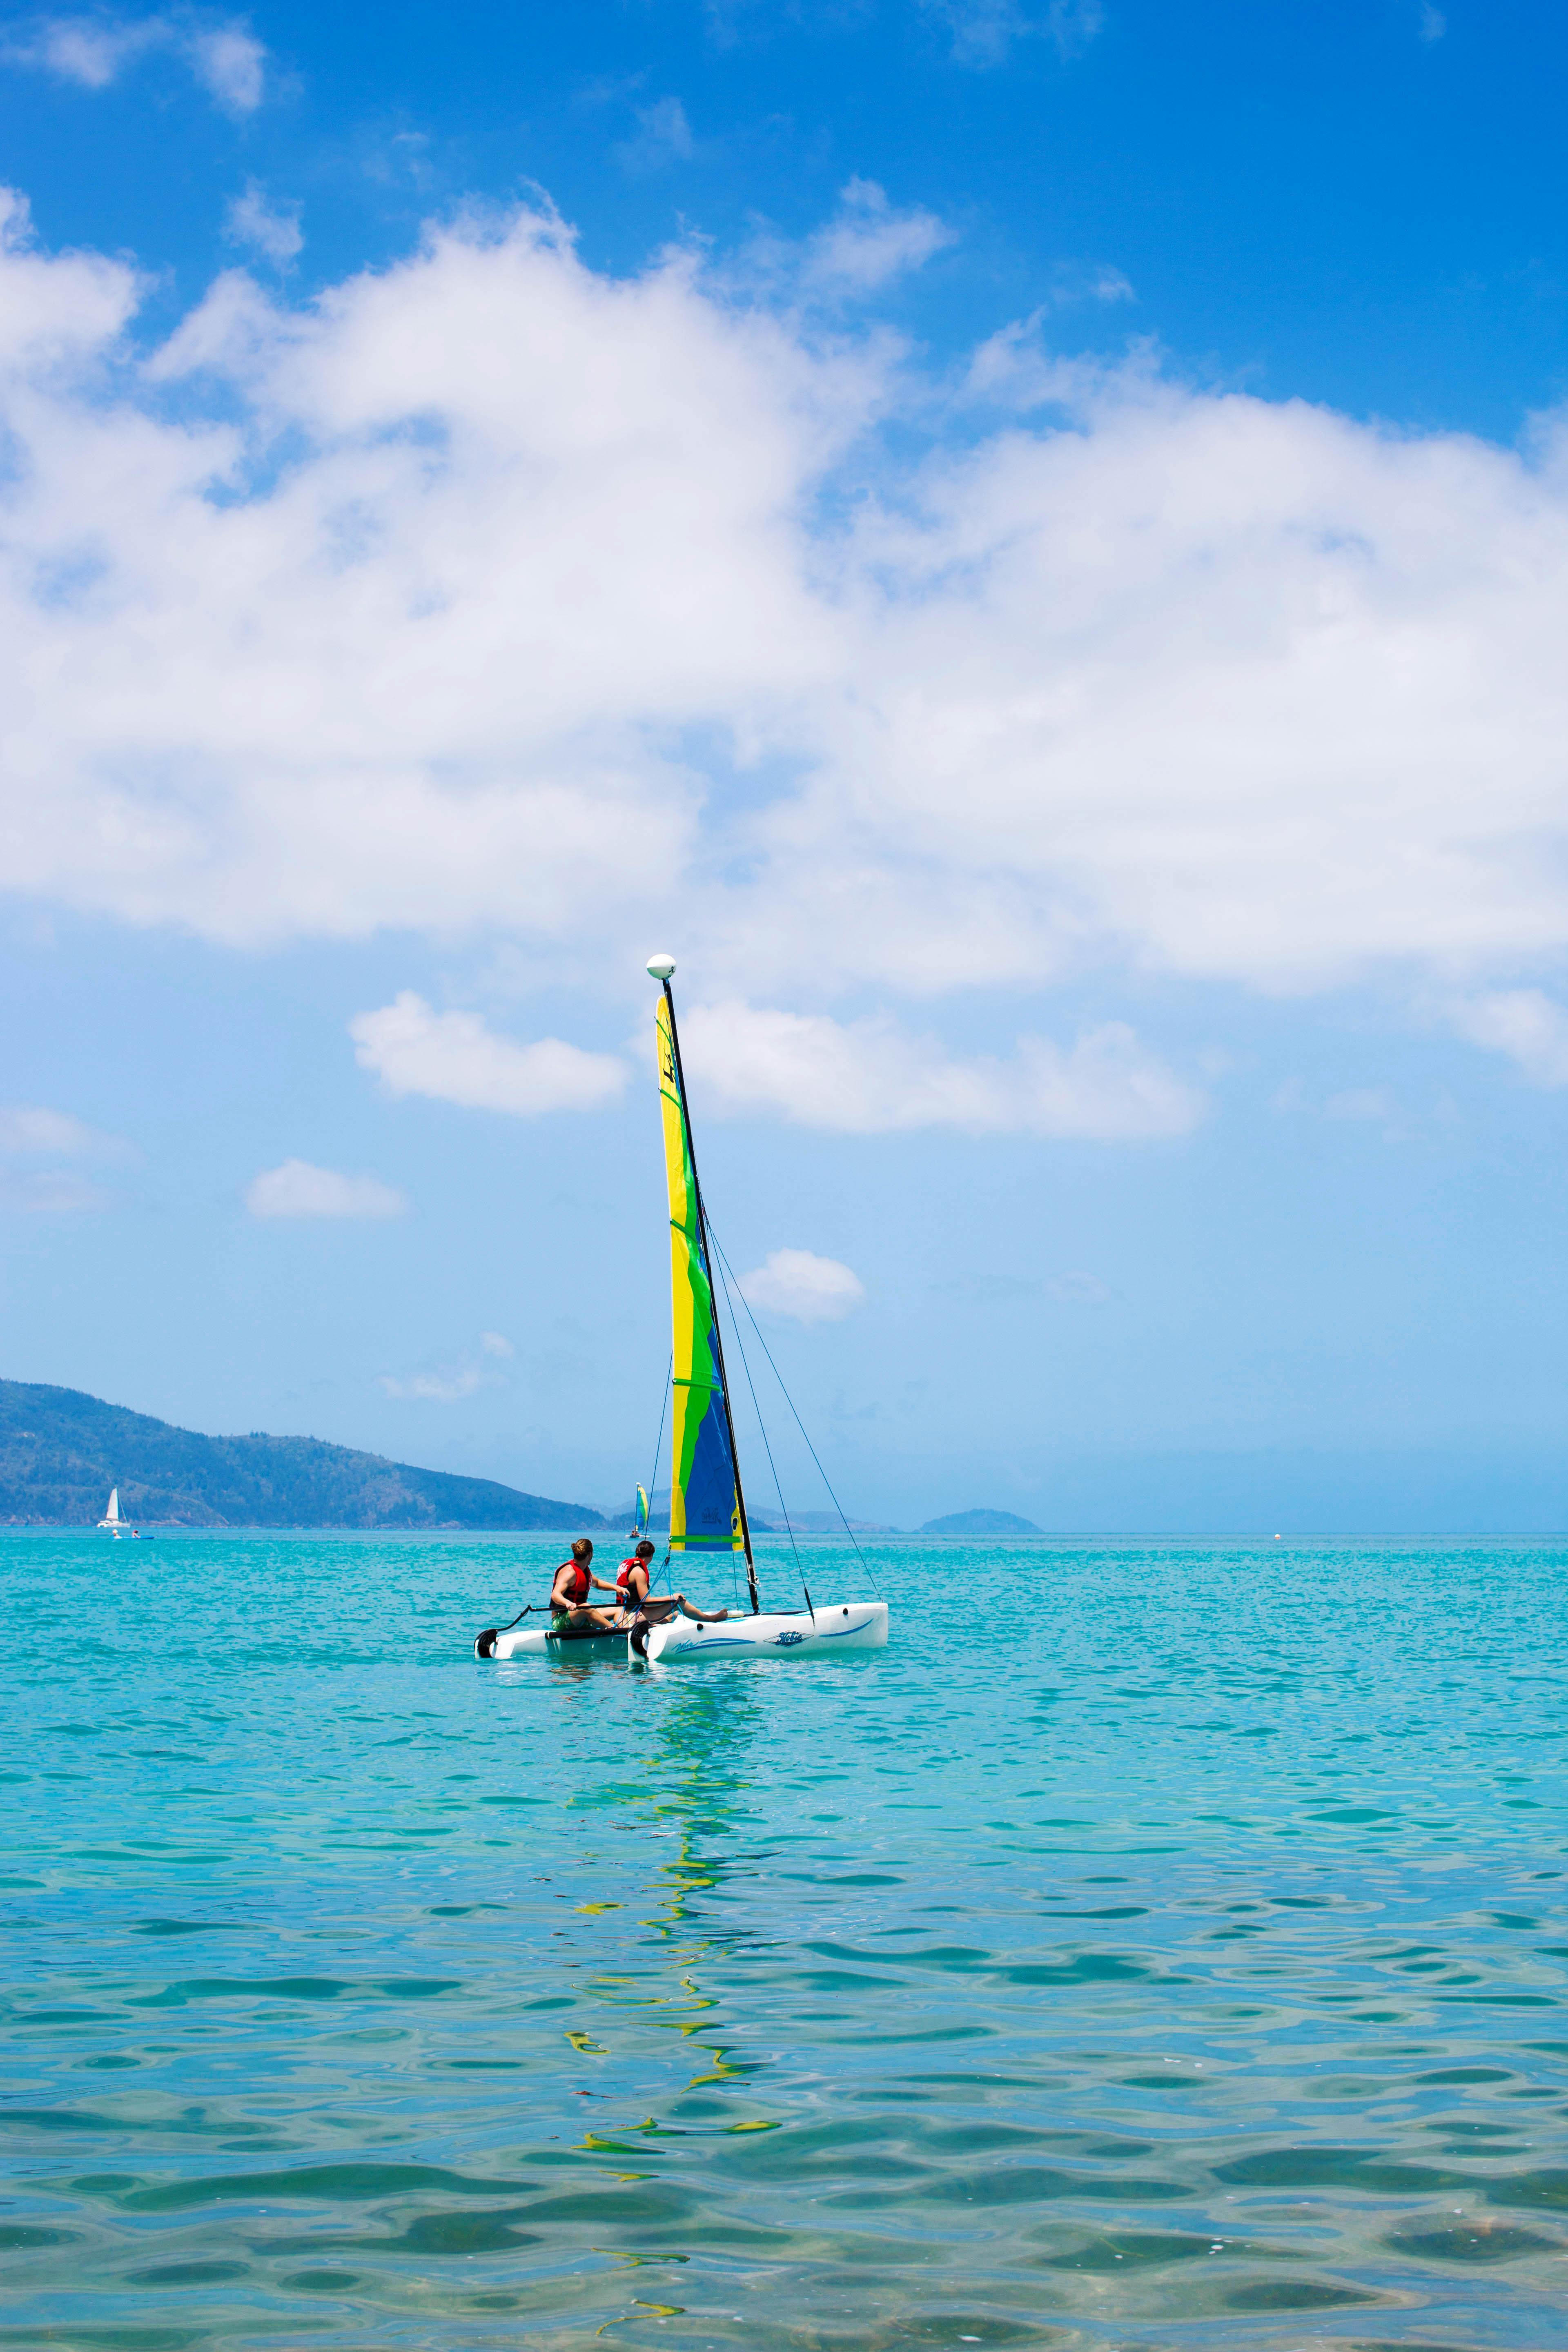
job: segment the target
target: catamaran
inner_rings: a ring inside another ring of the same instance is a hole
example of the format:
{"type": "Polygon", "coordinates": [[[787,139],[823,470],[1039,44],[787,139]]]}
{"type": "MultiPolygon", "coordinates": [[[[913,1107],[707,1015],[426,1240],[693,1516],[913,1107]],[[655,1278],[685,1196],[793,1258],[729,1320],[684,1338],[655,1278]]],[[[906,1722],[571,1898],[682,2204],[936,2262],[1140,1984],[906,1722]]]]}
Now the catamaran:
{"type": "Polygon", "coordinates": [[[679,1555],[743,1555],[750,1612],[702,1622],[675,1613],[626,1632],[561,1636],[522,1625],[488,1630],[476,1639],[476,1654],[499,1658],[532,1654],[576,1659],[626,1652],[672,1664],[721,1656],[815,1657],[887,1645],[889,1609],[881,1600],[813,1601],[803,1582],[804,1609],[763,1610],[738,1456],[713,1275],[714,1255],[699,1179],[671,984],[675,959],[656,954],[646,968],[660,986],[656,1037],[669,1212],[672,1320],[672,1439],[668,1560],[679,1555]]]}
{"type": "Polygon", "coordinates": [[[111,1489],[104,1517],[98,1524],[98,1531],[108,1531],[117,1538],[132,1533],[128,1523],[121,1517],[117,1486],[111,1489]]]}

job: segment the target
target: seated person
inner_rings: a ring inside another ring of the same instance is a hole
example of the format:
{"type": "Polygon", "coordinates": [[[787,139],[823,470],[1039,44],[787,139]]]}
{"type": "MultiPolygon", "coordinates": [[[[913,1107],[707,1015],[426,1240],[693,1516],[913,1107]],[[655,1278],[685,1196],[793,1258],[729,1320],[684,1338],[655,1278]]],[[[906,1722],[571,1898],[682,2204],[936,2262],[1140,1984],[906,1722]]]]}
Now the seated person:
{"type": "Polygon", "coordinates": [[[616,1630],[617,1610],[587,1606],[590,1589],[595,1587],[615,1596],[616,1590],[590,1570],[594,1547],[590,1538],[579,1538],[572,1543],[572,1559],[558,1566],[551,1593],[551,1637],[572,1638],[616,1630]]]}
{"type": "Polygon", "coordinates": [[[648,1597],[655,1545],[646,1538],[637,1543],[632,1555],[622,1560],[617,1570],[616,1591],[624,1613],[629,1617],[645,1604],[648,1597]]]}
{"type": "Polygon", "coordinates": [[[651,1565],[656,1549],[652,1542],[645,1538],[637,1545],[633,1554],[620,1563],[616,1589],[622,1604],[621,1622],[631,1627],[642,1621],[656,1622],[673,1613],[676,1608],[691,1620],[701,1622],[720,1622],[727,1617],[727,1609],[706,1613],[689,1602],[683,1593],[650,1598],[651,1565]]]}

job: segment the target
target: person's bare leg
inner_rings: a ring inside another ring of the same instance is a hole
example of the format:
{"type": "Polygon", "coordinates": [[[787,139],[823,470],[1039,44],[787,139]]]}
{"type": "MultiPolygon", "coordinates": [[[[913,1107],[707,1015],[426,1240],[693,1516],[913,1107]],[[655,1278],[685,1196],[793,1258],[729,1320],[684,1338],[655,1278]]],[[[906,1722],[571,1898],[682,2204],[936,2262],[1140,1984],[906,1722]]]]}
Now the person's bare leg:
{"type": "Polygon", "coordinates": [[[573,1612],[573,1625],[585,1632],[609,1632],[617,1630],[616,1623],[617,1612],[603,1608],[580,1607],[573,1612]]]}
{"type": "Polygon", "coordinates": [[[721,1622],[727,1619],[728,1612],[725,1608],[715,1612],[705,1612],[689,1603],[683,1594],[676,1594],[675,1599],[683,1614],[696,1622],[721,1622]]]}

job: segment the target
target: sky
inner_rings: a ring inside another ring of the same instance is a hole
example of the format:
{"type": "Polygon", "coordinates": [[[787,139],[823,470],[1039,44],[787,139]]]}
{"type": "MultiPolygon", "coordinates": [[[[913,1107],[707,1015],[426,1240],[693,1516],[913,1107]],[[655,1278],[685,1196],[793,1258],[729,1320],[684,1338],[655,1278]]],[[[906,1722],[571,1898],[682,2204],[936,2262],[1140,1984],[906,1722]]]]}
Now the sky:
{"type": "MultiPolygon", "coordinates": [[[[516,9],[0,12],[0,979],[12,1009],[0,1094],[0,1372],[79,1388],[197,1429],[297,1431],[605,1507],[648,1478],[669,1344],[649,953],[672,953],[700,1164],[788,1501],[825,1501],[767,1369],[765,1341],[851,1514],[899,1525],[988,1505],[1059,1530],[1523,1530],[1568,1527],[1563,1137],[1568,1074],[1568,223],[1562,125],[1568,19],[1540,4],[1157,7],[1137,0],[611,0],[516,9]]],[[[731,1366],[752,1502],[774,1500],[742,1372],[731,1366]]]]}

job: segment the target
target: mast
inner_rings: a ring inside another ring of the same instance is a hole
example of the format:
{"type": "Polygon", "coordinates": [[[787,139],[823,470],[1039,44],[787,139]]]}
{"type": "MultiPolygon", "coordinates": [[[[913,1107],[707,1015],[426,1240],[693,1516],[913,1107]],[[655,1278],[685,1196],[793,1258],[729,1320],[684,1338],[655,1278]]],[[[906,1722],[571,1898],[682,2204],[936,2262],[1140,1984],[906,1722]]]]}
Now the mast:
{"type": "MultiPolygon", "coordinates": [[[[717,1292],[713,1287],[713,1328],[725,1421],[734,1472],[736,1499],[740,1516],[750,1598],[753,1615],[762,1613],[723,1352],[717,1292]]],[[[681,1113],[697,1205],[699,1231],[710,1288],[713,1285],[714,1255],[710,1245],[698,1169],[669,974],[657,972],[668,1012],[681,1113]]]]}

